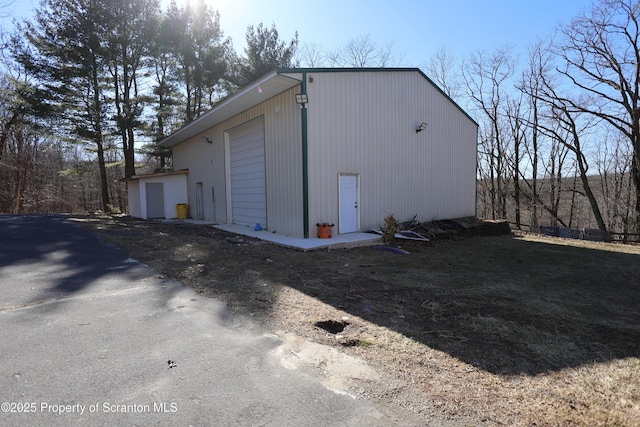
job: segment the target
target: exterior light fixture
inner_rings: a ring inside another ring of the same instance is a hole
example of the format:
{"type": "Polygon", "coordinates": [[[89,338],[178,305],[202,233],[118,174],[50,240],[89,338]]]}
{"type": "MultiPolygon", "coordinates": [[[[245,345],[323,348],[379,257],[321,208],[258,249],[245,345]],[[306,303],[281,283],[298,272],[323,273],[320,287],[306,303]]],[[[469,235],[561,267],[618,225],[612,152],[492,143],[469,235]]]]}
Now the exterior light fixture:
{"type": "Polygon", "coordinates": [[[296,103],[302,107],[300,108],[305,108],[307,103],[308,103],[308,95],[305,93],[297,93],[299,94],[295,94],[296,103]]]}
{"type": "Polygon", "coordinates": [[[418,133],[426,129],[428,123],[422,122],[416,130],[416,133],[418,133]]]}

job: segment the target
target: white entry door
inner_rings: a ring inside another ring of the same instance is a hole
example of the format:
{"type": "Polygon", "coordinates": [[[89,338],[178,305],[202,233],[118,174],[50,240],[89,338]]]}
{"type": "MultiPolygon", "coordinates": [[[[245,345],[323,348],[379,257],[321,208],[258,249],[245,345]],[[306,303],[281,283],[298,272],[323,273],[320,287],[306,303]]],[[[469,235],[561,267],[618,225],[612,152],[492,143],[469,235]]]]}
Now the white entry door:
{"type": "Polygon", "coordinates": [[[341,234],[355,232],[359,229],[359,224],[358,206],[359,200],[358,175],[339,175],[339,233],[341,234]]]}

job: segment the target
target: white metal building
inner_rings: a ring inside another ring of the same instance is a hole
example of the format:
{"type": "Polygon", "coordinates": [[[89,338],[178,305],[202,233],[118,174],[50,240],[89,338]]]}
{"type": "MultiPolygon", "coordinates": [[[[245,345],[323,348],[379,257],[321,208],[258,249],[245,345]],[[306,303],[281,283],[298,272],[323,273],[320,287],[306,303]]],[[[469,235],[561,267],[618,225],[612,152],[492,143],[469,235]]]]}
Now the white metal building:
{"type": "Polygon", "coordinates": [[[222,223],[244,224],[253,228],[257,222],[264,229],[291,236],[308,237],[316,234],[316,223],[335,223],[334,233],[348,233],[382,226],[385,215],[392,214],[401,222],[416,216],[418,221],[475,216],[477,123],[418,69],[323,69],[278,69],[221,102],[210,111],[162,141],[160,145],[173,148],[174,169],[188,169],[187,182],[188,201],[192,217],[222,223]]]}

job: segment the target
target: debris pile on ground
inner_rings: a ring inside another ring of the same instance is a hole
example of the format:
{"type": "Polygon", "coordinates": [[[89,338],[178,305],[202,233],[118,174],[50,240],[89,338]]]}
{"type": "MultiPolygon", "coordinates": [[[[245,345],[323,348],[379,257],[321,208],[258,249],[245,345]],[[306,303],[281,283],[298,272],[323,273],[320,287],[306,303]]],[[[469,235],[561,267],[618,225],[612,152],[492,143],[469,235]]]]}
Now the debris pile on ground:
{"type": "Polygon", "coordinates": [[[507,221],[491,220],[485,220],[474,217],[467,217],[463,218],[430,221],[425,223],[419,223],[413,220],[401,224],[405,231],[415,232],[432,240],[443,240],[482,235],[487,236],[510,234],[511,230],[507,221]]]}

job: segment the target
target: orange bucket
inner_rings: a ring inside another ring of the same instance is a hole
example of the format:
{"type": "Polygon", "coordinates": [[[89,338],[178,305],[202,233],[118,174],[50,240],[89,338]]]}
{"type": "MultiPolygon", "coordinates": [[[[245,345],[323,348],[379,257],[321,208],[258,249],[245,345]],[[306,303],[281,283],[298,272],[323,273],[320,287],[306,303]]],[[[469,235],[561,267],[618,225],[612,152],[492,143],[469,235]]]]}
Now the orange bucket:
{"type": "Polygon", "coordinates": [[[318,238],[331,238],[332,236],[332,230],[333,224],[323,223],[322,224],[318,223],[317,225],[318,229],[318,238]]]}

